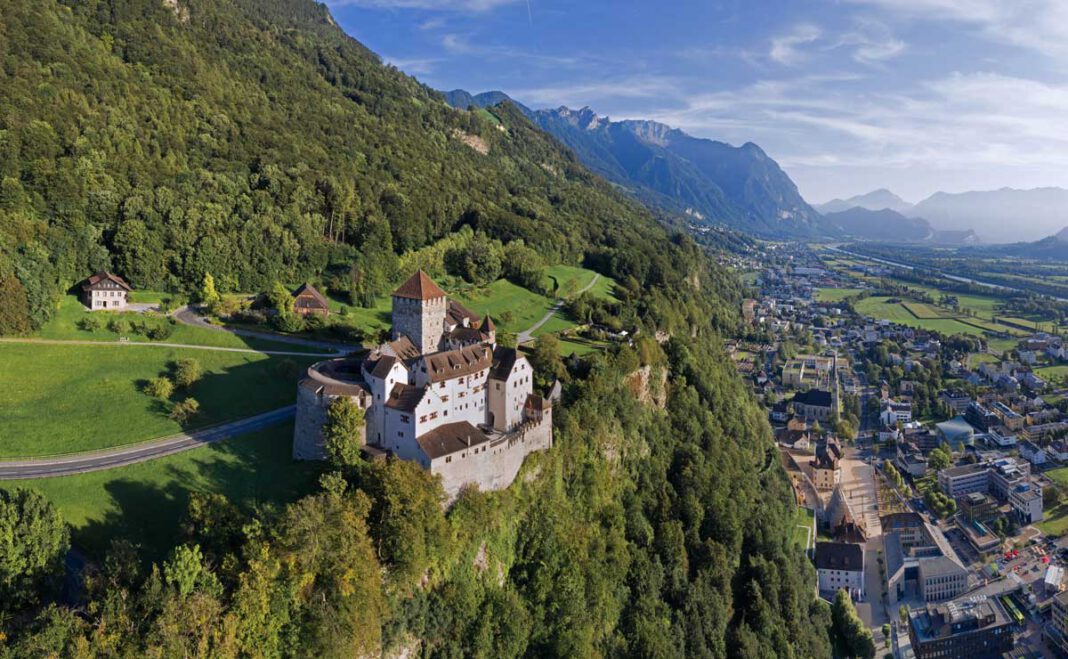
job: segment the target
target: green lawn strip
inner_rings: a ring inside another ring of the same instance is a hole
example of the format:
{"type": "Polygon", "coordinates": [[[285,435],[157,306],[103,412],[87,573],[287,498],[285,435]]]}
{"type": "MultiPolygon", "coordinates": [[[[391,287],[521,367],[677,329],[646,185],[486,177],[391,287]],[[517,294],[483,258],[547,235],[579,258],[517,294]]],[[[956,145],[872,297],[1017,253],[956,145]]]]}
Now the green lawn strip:
{"type": "Polygon", "coordinates": [[[573,353],[582,356],[609,347],[611,343],[604,341],[599,341],[588,339],[581,337],[560,337],[559,341],[560,345],[560,354],[567,357],[573,353]]]}
{"type": "Polygon", "coordinates": [[[976,368],[983,363],[995,363],[1000,361],[1000,358],[990,353],[971,353],[968,357],[968,364],[969,368],[976,368]]]}
{"type": "Polygon", "coordinates": [[[861,293],[863,289],[853,288],[821,288],[816,291],[816,299],[820,302],[828,302],[832,303],[839,302],[847,298],[861,293]]]}
{"type": "Polygon", "coordinates": [[[889,320],[893,322],[912,327],[940,332],[947,335],[960,334],[984,335],[987,330],[964,321],[962,318],[918,318],[900,303],[889,301],[898,299],[882,296],[874,296],[863,299],[855,305],[855,309],[859,314],[879,319],[889,320]]]}
{"type": "MultiPolygon", "coordinates": [[[[88,312],[74,296],[65,296],[60,302],[55,315],[42,327],[37,336],[44,339],[113,342],[119,340],[119,335],[106,328],[110,320],[118,318],[131,323],[145,321],[151,325],[157,325],[169,321],[157,314],[144,314],[133,312],[88,312]],[[80,320],[89,317],[99,320],[100,328],[92,331],[83,330],[77,325],[80,320]]],[[[228,332],[178,324],[173,324],[170,336],[160,341],[153,341],[147,337],[129,332],[122,335],[132,342],[160,342],[219,347],[300,352],[322,352],[322,348],[308,347],[265,339],[238,336],[228,332]]]]}
{"type": "MultiPolygon", "coordinates": [[[[1063,380],[1068,374],[1068,365],[1055,365],[1036,368],[1034,372],[1044,379],[1050,379],[1063,380]]],[[[1068,484],[1068,479],[1066,479],[1066,484],[1068,484]]]]}
{"type": "Polygon", "coordinates": [[[74,542],[97,559],[105,552],[112,538],[124,537],[143,545],[147,559],[160,561],[179,540],[179,526],[191,492],[221,493],[252,511],[253,503],[284,504],[312,491],[321,468],[319,463],[291,461],[292,422],[272,428],[151,461],[114,469],[62,477],[16,481],[0,481],[0,488],[28,487],[40,491],[57,506],[72,528],[74,542]]]}
{"type": "Polygon", "coordinates": [[[175,434],[184,428],[166,416],[170,406],[142,392],[143,382],[168,371],[176,359],[190,357],[197,359],[204,369],[204,377],[187,391],[176,391],[173,400],[191,396],[198,400],[201,412],[186,426],[187,430],[249,416],[294,403],[296,374],[315,359],[160,347],[0,344],[0,429],[0,458],[55,455],[119,446],[175,434]]]}
{"type": "Polygon", "coordinates": [[[957,318],[959,322],[976,327],[982,330],[997,333],[1020,337],[1024,336],[1028,336],[1030,332],[1006,325],[983,320],[974,317],[966,316],[962,316],[957,318]]]}

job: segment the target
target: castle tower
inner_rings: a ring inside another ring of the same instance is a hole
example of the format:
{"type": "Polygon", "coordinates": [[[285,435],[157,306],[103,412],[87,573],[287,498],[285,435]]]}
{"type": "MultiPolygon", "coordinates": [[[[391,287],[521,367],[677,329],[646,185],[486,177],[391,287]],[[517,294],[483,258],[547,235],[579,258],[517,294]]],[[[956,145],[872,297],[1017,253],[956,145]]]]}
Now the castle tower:
{"type": "Polygon", "coordinates": [[[424,354],[438,352],[444,331],[447,306],[446,294],[426,273],[420,270],[403,283],[392,295],[392,336],[394,340],[404,335],[424,354]]]}
{"type": "Polygon", "coordinates": [[[489,343],[496,344],[496,330],[495,325],[489,315],[487,312],[479,328],[480,332],[486,336],[489,343]]]}

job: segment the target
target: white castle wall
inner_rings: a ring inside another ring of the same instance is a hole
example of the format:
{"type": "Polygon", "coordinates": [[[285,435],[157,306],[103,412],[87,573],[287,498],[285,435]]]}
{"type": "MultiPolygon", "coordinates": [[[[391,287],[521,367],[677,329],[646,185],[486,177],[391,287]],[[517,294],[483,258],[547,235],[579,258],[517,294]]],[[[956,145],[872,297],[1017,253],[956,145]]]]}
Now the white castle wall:
{"type": "Polygon", "coordinates": [[[517,427],[515,431],[481,446],[451,456],[452,460],[447,462],[445,457],[434,460],[430,467],[431,473],[441,477],[443,487],[450,502],[456,498],[464,485],[475,484],[482,490],[495,490],[507,488],[515,479],[526,456],[535,451],[551,449],[552,445],[552,410],[547,410],[544,419],[537,421],[529,421],[517,427]]]}

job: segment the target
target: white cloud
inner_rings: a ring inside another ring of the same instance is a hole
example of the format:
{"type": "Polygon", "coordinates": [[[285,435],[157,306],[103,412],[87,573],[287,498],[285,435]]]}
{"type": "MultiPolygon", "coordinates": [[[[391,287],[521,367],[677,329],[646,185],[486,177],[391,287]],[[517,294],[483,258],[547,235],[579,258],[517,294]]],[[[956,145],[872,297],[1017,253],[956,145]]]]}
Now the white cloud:
{"type": "Polygon", "coordinates": [[[368,8],[391,9],[418,9],[444,11],[460,11],[481,12],[512,4],[517,4],[524,0],[325,0],[326,4],[331,7],[356,6],[368,8]]]}
{"type": "Polygon", "coordinates": [[[1063,0],[846,0],[849,2],[877,7],[899,18],[914,21],[948,21],[972,26],[981,36],[989,41],[1011,45],[1046,55],[1063,65],[1068,65],[1068,3],[1063,0]]]}
{"type": "Polygon", "coordinates": [[[768,57],[772,60],[784,65],[791,66],[798,64],[805,58],[802,46],[811,44],[819,39],[823,32],[817,27],[810,24],[799,24],[789,33],[772,39],[768,57]]]}

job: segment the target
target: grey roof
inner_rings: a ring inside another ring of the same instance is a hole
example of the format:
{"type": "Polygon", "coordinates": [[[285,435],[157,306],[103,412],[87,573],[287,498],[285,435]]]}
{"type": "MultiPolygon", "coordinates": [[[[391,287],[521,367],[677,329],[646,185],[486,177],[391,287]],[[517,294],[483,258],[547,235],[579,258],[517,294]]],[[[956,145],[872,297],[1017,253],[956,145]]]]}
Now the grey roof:
{"type": "Polygon", "coordinates": [[[467,422],[463,421],[442,425],[416,438],[421,449],[431,460],[489,442],[489,437],[484,433],[467,422]]]}
{"type": "Polygon", "coordinates": [[[392,409],[409,412],[414,411],[425,394],[426,388],[407,384],[397,383],[394,386],[385,405],[392,409]]]}
{"type": "Polygon", "coordinates": [[[830,392],[817,389],[812,389],[804,392],[798,392],[794,397],[792,402],[796,404],[800,404],[824,407],[832,407],[832,397],[830,392]]]}
{"type": "Polygon", "coordinates": [[[829,542],[817,542],[815,550],[815,561],[817,569],[825,569],[851,571],[863,571],[863,550],[861,545],[853,543],[829,542]]]}

